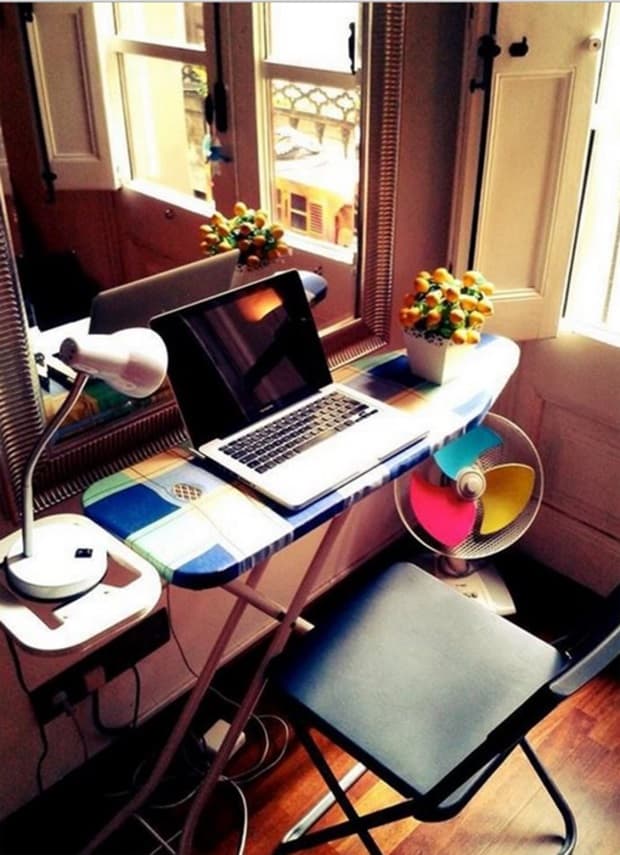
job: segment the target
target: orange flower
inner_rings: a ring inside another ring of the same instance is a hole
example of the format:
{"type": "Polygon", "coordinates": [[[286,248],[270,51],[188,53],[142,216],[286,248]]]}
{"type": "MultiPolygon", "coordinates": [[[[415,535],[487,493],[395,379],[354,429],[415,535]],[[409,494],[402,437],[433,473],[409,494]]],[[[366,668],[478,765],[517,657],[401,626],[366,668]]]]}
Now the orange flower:
{"type": "Polygon", "coordinates": [[[419,272],[413,281],[413,289],[405,294],[399,313],[399,321],[404,330],[427,338],[442,339],[458,344],[477,344],[480,340],[480,330],[488,317],[494,313],[490,296],[495,288],[479,271],[467,270],[459,280],[448,269],[440,266],[429,273],[425,270],[419,272]]]}

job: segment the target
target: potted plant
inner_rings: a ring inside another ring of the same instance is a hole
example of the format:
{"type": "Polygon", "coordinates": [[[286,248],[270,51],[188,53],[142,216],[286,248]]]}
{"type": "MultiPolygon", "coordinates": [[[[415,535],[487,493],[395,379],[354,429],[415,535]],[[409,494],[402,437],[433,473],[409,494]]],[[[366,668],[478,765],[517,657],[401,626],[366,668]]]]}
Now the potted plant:
{"type": "Polygon", "coordinates": [[[201,224],[201,251],[208,256],[236,249],[240,251],[239,265],[242,269],[253,271],[275,262],[280,258],[290,254],[290,250],[284,239],[284,230],[282,226],[271,222],[267,211],[248,208],[246,204],[240,201],[234,205],[233,215],[228,218],[218,211],[213,212],[207,223],[201,224]]]}
{"type": "Polygon", "coordinates": [[[414,374],[437,383],[442,383],[452,378],[463,366],[463,359],[480,340],[480,332],[487,318],[493,314],[492,295],[494,287],[479,271],[469,270],[459,279],[454,277],[445,267],[439,267],[431,272],[423,270],[415,277],[412,291],[405,294],[399,314],[411,369],[414,374]]]}

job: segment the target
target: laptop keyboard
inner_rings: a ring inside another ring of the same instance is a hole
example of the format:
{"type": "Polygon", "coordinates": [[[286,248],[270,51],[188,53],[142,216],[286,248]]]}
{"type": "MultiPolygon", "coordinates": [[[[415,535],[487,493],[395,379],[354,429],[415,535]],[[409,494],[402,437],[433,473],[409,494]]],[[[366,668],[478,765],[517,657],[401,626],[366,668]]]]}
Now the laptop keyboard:
{"type": "Polygon", "coordinates": [[[337,390],[310,403],[230,442],[220,448],[222,452],[260,473],[264,472],[287,460],[332,435],[348,428],[376,412],[376,408],[346,396],[337,390]]]}

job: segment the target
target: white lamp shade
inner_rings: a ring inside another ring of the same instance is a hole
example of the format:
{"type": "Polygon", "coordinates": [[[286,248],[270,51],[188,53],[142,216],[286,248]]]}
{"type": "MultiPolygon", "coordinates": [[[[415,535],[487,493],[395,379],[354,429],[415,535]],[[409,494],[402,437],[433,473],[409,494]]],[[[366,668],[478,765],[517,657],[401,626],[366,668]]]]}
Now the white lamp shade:
{"type": "Polygon", "coordinates": [[[126,395],[138,398],[147,397],[157,390],[166,376],[168,361],[167,351],[164,342],[156,332],[147,328],[132,328],[119,331],[113,334],[89,334],[68,338],[63,341],[60,348],[60,357],[64,362],[75,370],[103,380],[113,388],[126,395]]]}

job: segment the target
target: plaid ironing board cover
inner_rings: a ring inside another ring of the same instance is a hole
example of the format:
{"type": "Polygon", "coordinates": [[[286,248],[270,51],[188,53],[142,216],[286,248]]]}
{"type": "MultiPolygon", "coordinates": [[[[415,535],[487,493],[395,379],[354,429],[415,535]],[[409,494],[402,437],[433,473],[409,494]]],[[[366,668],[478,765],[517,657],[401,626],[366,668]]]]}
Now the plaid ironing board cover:
{"type": "Polygon", "coordinates": [[[520,348],[509,339],[484,334],[464,377],[438,387],[411,374],[406,356],[401,352],[382,353],[360,359],[335,371],[334,379],[410,412],[425,413],[431,433],[422,441],[300,511],[288,512],[265,503],[237,480],[227,480],[210,472],[183,447],[176,447],[128,467],[91,485],[81,497],[86,515],[152,563],[166,581],[186,588],[201,589],[224,584],[415,465],[448,440],[482,420],[518,364],[520,348]]]}

